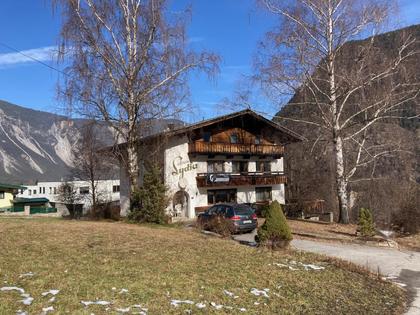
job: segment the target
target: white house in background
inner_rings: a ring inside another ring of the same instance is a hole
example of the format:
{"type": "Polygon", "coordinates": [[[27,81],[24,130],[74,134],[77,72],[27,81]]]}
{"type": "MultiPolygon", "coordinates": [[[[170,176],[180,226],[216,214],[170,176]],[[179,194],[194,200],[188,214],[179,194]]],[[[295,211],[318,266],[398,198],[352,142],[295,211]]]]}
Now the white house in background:
{"type": "MultiPolygon", "coordinates": [[[[60,181],[58,182],[39,182],[35,185],[27,185],[25,190],[19,190],[17,197],[24,198],[47,198],[52,206],[59,208],[61,203],[59,197],[59,188],[64,182],[60,181]]],[[[97,183],[97,191],[102,201],[109,202],[118,202],[120,199],[120,180],[99,180],[97,183]]],[[[66,182],[73,185],[79,198],[78,203],[83,204],[84,211],[88,209],[91,205],[90,184],[86,181],[70,181],[66,182]]]]}
{"type": "MultiPolygon", "coordinates": [[[[262,203],[276,200],[283,204],[285,203],[285,186],[287,178],[284,172],[283,160],[285,145],[292,142],[300,141],[301,137],[293,132],[261,116],[250,110],[246,110],[204,121],[188,126],[170,130],[143,138],[139,141],[140,167],[139,183],[142,184],[142,177],[144,173],[144,161],[150,160],[153,152],[155,161],[162,167],[164,181],[168,188],[170,203],[167,211],[174,216],[184,218],[194,218],[198,212],[203,211],[210,206],[219,202],[262,203]]],[[[124,164],[120,162],[121,197],[120,195],[121,215],[126,215],[129,208],[129,187],[128,174],[124,164]]],[[[119,144],[119,151],[124,152],[125,144],[119,144]]]]}

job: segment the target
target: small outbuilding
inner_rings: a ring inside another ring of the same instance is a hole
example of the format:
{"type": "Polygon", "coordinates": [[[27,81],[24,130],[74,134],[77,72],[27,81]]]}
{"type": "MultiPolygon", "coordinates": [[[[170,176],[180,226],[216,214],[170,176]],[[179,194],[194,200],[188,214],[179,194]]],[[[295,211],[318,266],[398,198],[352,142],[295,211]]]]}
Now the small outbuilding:
{"type": "Polygon", "coordinates": [[[44,198],[16,198],[13,202],[13,208],[12,212],[25,212],[25,210],[30,213],[24,213],[27,214],[39,214],[56,213],[57,211],[56,207],[51,207],[49,200],[50,199],[44,198]]]}

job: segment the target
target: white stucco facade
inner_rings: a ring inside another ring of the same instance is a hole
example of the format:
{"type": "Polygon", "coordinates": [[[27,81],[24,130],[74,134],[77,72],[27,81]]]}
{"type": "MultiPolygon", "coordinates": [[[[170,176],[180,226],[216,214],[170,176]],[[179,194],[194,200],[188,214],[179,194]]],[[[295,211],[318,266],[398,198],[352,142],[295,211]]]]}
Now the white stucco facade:
{"type": "MultiPolygon", "coordinates": [[[[208,191],[234,189],[236,189],[236,202],[241,203],[253,203],[257,202],[256,193],[256,188],[265,187],[271,188],[271,201],[277,200],[281,204],[285,204],[285,189],[284,184],[272,185],[249,185],[233,186],[228,183],[224,186],[210,187],[198,187],[197,182],[197,174],[208,173],[208,161],[223,161],[223,168],[225,173],[232,173],[232,161],[244,161],[248,162],[248,172],[256,172],[256,165],[257,161],[262,161],[261,158],[255,157],[245,158],[240,155],[227,158],[226,155],[216,155],[210,158],[206,155],[190,155],[188,149],[188,138],[185,136],[176,136],[169,139],[163,151],[163,171],[164,181],[168,189],[168,196],[171,201],[166,211],[173,216],[178,216],[193,219],[196,215],[196,208],[203,208],[211,205],[208,201],[208,191]],[[177,208],[175,193],[184,195],[186,203],[181,209],[177,208]]],[[[125,167],[121,167],[121,193],[120,202],[122,215],[126,215],[129,208],[129,191],[128,178],[125,167]]],[[[276,159],[265,159],[270,162],[272,172],[283,173],[283,157],[276,159]]]]}
{"type": "MultiPolygon", "coordinates": [[[[26,185],[26,190],[20,191],[17,197],[26,198],[47,198],[52,203],[60,203],[59,193],[59,188],[64,182],[58,181],[60,182],[39,182],[35,185],[26,185]]],[[[104,202],[118,202],[120,199],[120,180],[97,180],[97,193],[100,200],[104,202]]],[[[83,204],[84,211],[90,207],[92,202],[91,197],[90,184],[85,181],[68,181],[68,183],[73,185],[77,195],[78,203],[83,204]]]]}
{"type": "MultiPolygon", "coordinates": [[[[139,160],[140,177],[138,182],[141,186],[146,159],[153,159],[162,169],[162,177],[168,189],[167,193],[170,201],[166,211],[170,216],[180,218],[193,218],[200,212],[217,203],[249,203],[266,204],[275,200],[281,204],[285,204],[285,185],[287,179],[284,173],[284,163],[283,158],[286,144],[303,140],[300,136],[248,109],[237,112],[173,129],[169,129],[161,133],[141,139],[139,143],[139,153],[150,152],[154,156],[147,156],[139,160]]],[[[127,169],[120,160],[121,195],[120,193],[121,214],[126,215],[129,210],[129,185],[127,169]]],[[[124,143],[120,147],[125,150],[124,143]]]]}

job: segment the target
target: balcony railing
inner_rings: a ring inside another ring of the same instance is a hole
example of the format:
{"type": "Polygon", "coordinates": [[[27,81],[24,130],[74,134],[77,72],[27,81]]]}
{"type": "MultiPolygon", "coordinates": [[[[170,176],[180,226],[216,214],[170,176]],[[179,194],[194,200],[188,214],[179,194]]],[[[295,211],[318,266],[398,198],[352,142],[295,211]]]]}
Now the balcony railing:
{"type": "Polygon", "coordinates": [[[198,173],[196,179],[198,187],[206,187],[229,186],[240,186],[263,185],[274,185],[283,184],[287,183],[287,178],[283,172],[244,172],[239,174],[231,173],[198,173]]]}
{"type": "Polygon", "coordinates": [[[189,143],[189,153],[196,154],[236,154],[259,155],[266,155],[279,156],[284,154],[284,147],[280,145],[254,144],[234,144],[230,143],[210,142],[197,141],[189,143]]]}

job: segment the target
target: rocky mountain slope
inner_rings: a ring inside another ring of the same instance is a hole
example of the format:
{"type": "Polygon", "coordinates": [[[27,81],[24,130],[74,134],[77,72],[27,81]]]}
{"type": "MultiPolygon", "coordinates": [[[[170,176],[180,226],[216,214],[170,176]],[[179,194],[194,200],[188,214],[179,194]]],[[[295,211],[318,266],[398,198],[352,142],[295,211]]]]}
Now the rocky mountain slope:
{"type": "MultiPolygon", "coordinates": [[[[0,100],[0,182],[29,184],[37,181],[60,181],[68,176],[72,167],[72,149],[81,138],[81,130],[88,120],[81,119],[69,119],[63,116],[41,111],[34,110],[22,107],[0,100]]],[[[111,127],[103,125],[98,125],[98,138],[106,145],[111,145],[115,142],[111,127]]],[[[149,129],[148,134],[166,129],[169,124],[180,124],[179,120],[160,120],[154,122],[149,129]]]]}
{"type": "Polygon", "coordinates": [[[80,137],[80,129],[83,123],[83,120],[68,120],[66,117],[21,107],[8,103],[4,101],[0,101],[0,182],[26,183],[30,183],[37,180],[43,181],[50,180],[59,180],[65,177],[72,166],[72,148],[80,137]]]}
{"type": "MultiPolygon", "coordinates": [[[[351,185],[350,194],[353,220],[357,220],[358,208],[363,207],[368,207],[374,210],[374,214],[378,220],[386,223],[392,221],[392,216],[399,213],[407,199],[412,197],[413,185],[418,191],[420,180],[420,120],[418,119],[384,120],[371,129],[368,138],[372,145],[382,145],[389,142],[398,143],[401,151],[395,154],[382,158],[371,168],[361,168],[351,185]],[[371,177],[374,171],[374,180],[363,180],[371,177]]],[[[285,119],[277,118],[278,122],[288,128],[306,137],[308,140],[289,147],[288,152],[286,170],[290,179],[287,189],[288,199],[300,199],[305,200],[322,199],[326,201],[326,211],[334,211],[337,216],[338,201],[336,196],[335,167],[332,144],[327,133],[323,138],[314,145],[317,138],[321,131],[310,125],[285,119]]],[[[309,101],[311,96],[304,89],[300,89],[282,109],[276,116],[316,122],[320,115],[316,107],[299,105],[309,101]]],[[[416,39],[416,48],[420,52],[420,24],[403,29],[383,34],[376,38],[374,44],[382,59],[394,55],[400,39],[408,33],[416,39]]],[[[406,61],[403,71],[399,74],[405,77],[394,77],[400,82],[420,82],[419,66],[420,62],[420,56],[418,53],[406,61]]],[[[370,39],[363,41],[354,41],[348,43],[340,63],[340,72],[345,73],[350,73],[357,56],[358,47],[365,44],[370,39]]],[[[406,104],[406,110],[401,114],[410,117],[420,114],[420,96],[406,104]]],[[[373,95],[379,98],[386,93],[385,86],[377,86],[372,90],[366,89],[367,95],[373,95]]],[[[351,147],[351,142],[346,149],[352,159],[351,152],[356,152],[357,147],[351,147]]],[[[357,109],[350,107],[344,115],[351,116],[357,109]]]]}

